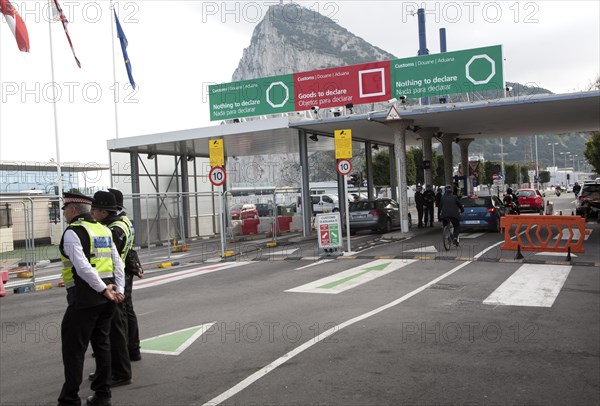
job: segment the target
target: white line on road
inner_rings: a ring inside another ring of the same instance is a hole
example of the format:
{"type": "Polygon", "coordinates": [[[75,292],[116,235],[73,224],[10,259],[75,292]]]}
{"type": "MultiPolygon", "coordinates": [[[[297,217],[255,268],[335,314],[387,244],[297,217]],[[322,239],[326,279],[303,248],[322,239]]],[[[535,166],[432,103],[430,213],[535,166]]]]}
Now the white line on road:
{"type": "MultiPolygon", "coordinates": [[[[345,328],[377,314],[395,306],[411,298],[424,290],[455,273],[473,261],[466,261],[440,276],[405,295],[387,304],[342,323],[330,329],[325,331],[267,365],[240,382],[231,388],[204,404],[203,406],[215,406],[225,401],[243,390],[281,365],[318,343],[345,328]]],[[[504,242],[500,241],[482,251],[473,257],[476,260],[488,251],[504,242]]]]}
{"type": "Polygon", "coordinates": [[[185,270],[151,278],[140,280],[136,280],[133,284],[133,290],[137,290],[161,285],[193,277],[223,270],[247,264],[249,262],[238,261],[240,262],[223,263],[185,270]]]}
{"type": "Polygon", "coordinates": [[[524,264],[512,275],[483,301],[484,304],[493,305],[500,305],[538,307],[551,307],[559,293],[571,270],[572,266],[551,266],[536,264],[524,264]]]}

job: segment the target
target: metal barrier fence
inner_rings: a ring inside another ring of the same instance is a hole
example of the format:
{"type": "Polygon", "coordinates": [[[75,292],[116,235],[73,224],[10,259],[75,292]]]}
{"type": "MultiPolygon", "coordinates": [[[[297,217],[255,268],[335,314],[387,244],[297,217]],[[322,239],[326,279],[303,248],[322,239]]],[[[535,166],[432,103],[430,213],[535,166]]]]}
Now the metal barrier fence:
{"type": "MultiPolygon", "coordinates": [[[[302,231],[302,218],[296,211],[298,190],[288,190],[268,195],[232,196],[230,192],[134,194],[124,196],[124,208],[136,229],[135,242],[136,247],[151,248],[165,245],[170,256],[172,245],[184,246],[192,240],[212,238],[223,241],[222,251],[227,250],[229,244],[237,243],[242,237],[253,238],[276,239],[281,232],[302,231]],[[241,202],[252,205],[257,214],[251,219],[242,218],[239,213],[237,217],[230,209],[241,202]],[[221,229],[226,229],[226,234],[222,236],[221,229]]],[[[65,224],[61,224],[61,211],[62,199],[54,195],[18,196],[0,196],[0,269],[19,266],[33,273],[32,280],[35,284],[35,266],[40,261],[58,261],[60,257],[58,246],[65,224]]]]}

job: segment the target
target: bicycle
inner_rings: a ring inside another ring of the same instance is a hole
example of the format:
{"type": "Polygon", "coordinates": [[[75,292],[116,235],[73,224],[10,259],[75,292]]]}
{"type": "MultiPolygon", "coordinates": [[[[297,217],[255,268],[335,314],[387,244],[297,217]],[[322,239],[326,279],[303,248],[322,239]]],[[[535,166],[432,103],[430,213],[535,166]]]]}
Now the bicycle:
{"type": "Polygon", "coordinates": [[[454,231],[454,227],[451,221],[446,219],[444,219],[443,234],[443,240],[444,250],[449,251],[453,243],[458,247],[458,238],[455,243],[454,242],[453,235],[454,231]]]}

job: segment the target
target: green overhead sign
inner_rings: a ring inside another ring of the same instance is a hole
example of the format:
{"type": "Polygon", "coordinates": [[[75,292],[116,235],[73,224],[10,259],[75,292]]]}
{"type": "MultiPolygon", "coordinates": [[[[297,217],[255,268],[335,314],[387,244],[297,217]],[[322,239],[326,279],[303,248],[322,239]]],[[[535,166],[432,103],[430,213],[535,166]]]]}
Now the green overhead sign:
{"type": "Polygon", "coordinates": [[[225,120],[243,117],[267,115],[309,110],[313,107],[326,108],[342,107],[349,103],[354,105],[387,101],[391,97],[419,98],[425,96],[439,96],[489,90],[501,89],[505,86],[503,77],[501,45],[481,48],[378,62],[256,79],[209,86],[210,120],[225,120]]]}
{"type": "Polygon", "coordinates": [[[502,62],[502,50],[501,45],[481,48],[400,59],[390,61],[391,65],[392,93],[394,97],[419,98],[425,96],[439,96],[487,90],[502,89],[504,85],[502,62]]]}
{"type": "Polygon", "coordinates": [[[294,96],[293,75],[290,74],[266,78],[214,85],[209,86],[210,120],[220,120],[280,113],[294,111],[294,96]]]}

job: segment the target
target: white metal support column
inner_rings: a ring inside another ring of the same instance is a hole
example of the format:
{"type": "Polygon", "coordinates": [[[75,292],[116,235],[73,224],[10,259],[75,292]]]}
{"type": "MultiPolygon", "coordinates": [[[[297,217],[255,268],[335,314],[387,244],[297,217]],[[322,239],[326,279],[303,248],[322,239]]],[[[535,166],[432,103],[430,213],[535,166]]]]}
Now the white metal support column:
{"type": "Polygon", "coordinates": [[[432,157],[433,156],[432,149],[432,139],[434,134],[438,131],[438,127],[427,127],[425,128],[421,128],[418,133],[422,140],[423,154],[423,160],[427,161],[431,164],[428,169],[424,169],[424,181],[425,185],[433,185],[432,166],[433,166],[432,157]]]}
{"type": "Polygon", "coordinates": [[[461,138],[457,141],[460,148],[461,158],[462,175],[465,176],[466,195],[470,195],[473,190],[471,179],[469,175],[469,164],[468,147],[474,139],[461,138]]]}
{"type": "Polygon", "coordinates": [[[402,233],[407,233],[409,229],[408,206],[407,187],[406,160],[406,129],[412,122],[412,120],[396,120],[385,123],[393,129],[394,135],[394,145],[395,159],[399,193],[398,197],[400,206],[401,230],[402,233]]]}
{"type": "Polygon", "coordinates": [[[458,134],[451,133],[446,134],[442,134],[441,138],[444,160],[444,167],[445,185],[453,185],[453,163],[452,144],[458,134]]]}

